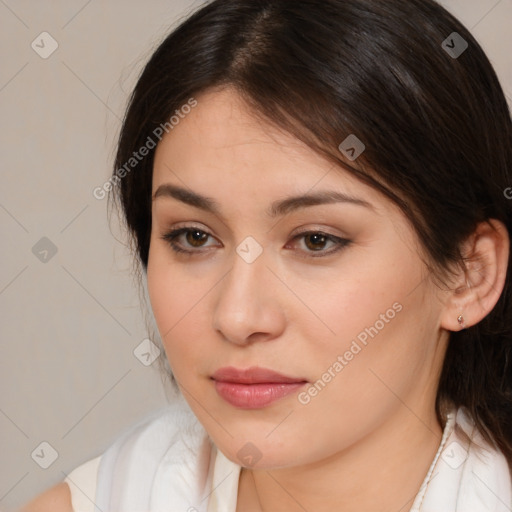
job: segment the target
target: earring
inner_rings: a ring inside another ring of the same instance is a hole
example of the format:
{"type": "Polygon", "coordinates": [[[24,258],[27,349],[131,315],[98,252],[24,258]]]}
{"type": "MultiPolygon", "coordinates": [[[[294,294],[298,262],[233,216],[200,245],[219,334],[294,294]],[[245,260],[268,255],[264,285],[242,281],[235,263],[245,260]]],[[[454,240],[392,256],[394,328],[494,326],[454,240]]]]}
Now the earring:
{"type": "Polygon", "coordinates": [[[457,319],[458,322],[461,327],[464,328],[464,318],[462,314],[460,314],[457,319]]]}

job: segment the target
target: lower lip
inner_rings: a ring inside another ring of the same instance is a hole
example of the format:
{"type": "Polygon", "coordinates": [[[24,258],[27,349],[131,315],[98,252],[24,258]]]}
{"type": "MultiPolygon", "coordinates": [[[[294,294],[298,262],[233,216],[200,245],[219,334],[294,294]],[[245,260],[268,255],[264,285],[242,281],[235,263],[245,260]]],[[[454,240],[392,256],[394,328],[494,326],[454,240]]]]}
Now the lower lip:
{"type": "Polygon", "coordinates": [[[307,383],[303,382],[291,383],[272,383],[244,384],[229,382],[215,381],[215,387],[217,392],[222,398],[235,407],[246,409],[255,409],[264,407],[296,391],[307,383]]]}

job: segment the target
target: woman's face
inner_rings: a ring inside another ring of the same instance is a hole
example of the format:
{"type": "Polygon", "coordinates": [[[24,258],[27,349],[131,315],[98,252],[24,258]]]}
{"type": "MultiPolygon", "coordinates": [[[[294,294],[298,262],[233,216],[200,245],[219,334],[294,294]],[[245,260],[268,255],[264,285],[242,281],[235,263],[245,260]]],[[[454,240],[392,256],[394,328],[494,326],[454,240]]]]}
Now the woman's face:
{"type": "Polygon", "coordinates": [[[198,96],[198,104],[160,141],[154,159],[152,227],[147,275],[149,295],[165,351],[182,394],[217,446],[234,462],[258,468],[277,468],[317,462],[352,446],[396,421],[408,421],[418,429],[433,417],[437,382],[447,334],[439,327],[443,299],[429,277],[415,235],[402,213],[385,197],[329,163],[299,141],[254,118],[235,93],[227,90],[198,96]],[[287,379],[263,371],[243,372],[255,368],[276,372],[287,379]],[[170,232],[185,228],[189,230],[171,238],[170,232]]]}

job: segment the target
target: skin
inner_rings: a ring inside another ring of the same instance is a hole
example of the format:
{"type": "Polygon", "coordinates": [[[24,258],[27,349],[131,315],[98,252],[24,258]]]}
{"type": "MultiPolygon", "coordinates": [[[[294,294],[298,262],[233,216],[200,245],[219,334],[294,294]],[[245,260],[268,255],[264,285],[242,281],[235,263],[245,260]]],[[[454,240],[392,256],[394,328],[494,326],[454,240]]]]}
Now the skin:
{"type": "Polygon", "coordinates": [[[28,503],[21,509],[17,512],[73,512],[71,497],[71,493],[68,484],[64,482],[59,483],[38,496],[28,503]]]}
{"type": "MultiPolygon", "coordinates": [[[[461,249],[469,262],[466,271],[454,271],[445,287],[438,287],[428,272],[416,234],[402,213],[385,197],[328,162],[296,139],[257,119],[231,89],[223,89],[200,95],[197,106],[158,144],[154,160],[153,193],[163,184],[177,185],[216,200],[221,211],[214,215],[163,194],[153,200],[152,227],[147,275],[150,300],[169,363],[184,397],[219,449],[233,462],[243,465],[236,452],[249,442],[256,446],[262,458],[241,470],[236,512],[338,510],[346,512],[408,510],[423,481],[439,445],[443,426],[438,423],[434,406],[438,379],[450,332],[477,323],[491,311],[502,293],[507,270],[510,236],[501,222],[480,223],[461,249]],[[256,365],[313,383],[330,373],[332,379],[305,405],[296,392],[257,410],[239,409],[227,403],[217,393],[210,375],[225,365],[244,369],[256,365]],[[273,219],[265,214],[271,203],[295,195],[323,190],[339,191],[371,204],[333,203],[305,207],[273,219]],[[197,254],[192,256],[174,252],[163,236],[173,229],[186,226],[210,234],[205,239],[182,235],[174,243],[197,254]],[[349,361],[345,355],[355,338],[379,320],[383,326],[349,361]],[[235,251],[248,235],[255,239],[263,252],[250,264],[235,251]],[[337,247],[336,242],[303,236],[296,238],[299,229],[350,240],[339,251],[317,258],[337,247]],[[385,322],[382,315],[398,304],[402,309],[385,322]],[[344,368],[332,376],[338,356],[344,357],[344,368]],[[463,327],[456,321],[461,312],[464,316],[463,327]]],[[[71,511],[69,488],[63,482],[29,504],[22,512],[71,511]]]]}
{"type": "Polygon", "coordinates": [[[212,91],[198,98],[198,106],[159,143],[154,160],[153,193],[163,184],[178,185],[216,200],[221,213],[211,214],[168,196],[155,197],[147,276],[150,299],[168,359],[184,397],[217,446],[231,461],[242,464],[236,453],[249,441],[263,454],[254,466],[241,470],[237,510],[317,510],[399,510],[413,502],[441,440],[442,426],[437,423],[434,406],[437,384],[450,330],[460,328],[456,321],[462,299],[434,285],[421,256],[417,236],[405,217],[387,198],[333,166],[296,139],[257,119],[231,89],[212,91]],[[403,308],[306,406],[299,403],[296,392],[256,411],[231,406],[218,395],[210,377],[219,368],[260,366],[314,383],[327,371],[361,331],[372,325],[396,302],[403,308]],[[270,203],[293,195],[320,190],[339,190],[372,204],[372,208],[346,203],[309,206],[273,220],[265,215],[270,203]],[[307,236],[293,240],[298,228],[309,228],[352,241],[333,255],[311,257],[335,247],[335,242],[313,243],[307,236]],[[163,236],[173,228],[188,226],[212,235],[199,240],[185,234],[174,240],[181,248],[197,252],[191,256],[174,252],[163,236]],[[248,235],[254,238],[264,251],[253,263],[247,263],[235,250],[248,235]]]}

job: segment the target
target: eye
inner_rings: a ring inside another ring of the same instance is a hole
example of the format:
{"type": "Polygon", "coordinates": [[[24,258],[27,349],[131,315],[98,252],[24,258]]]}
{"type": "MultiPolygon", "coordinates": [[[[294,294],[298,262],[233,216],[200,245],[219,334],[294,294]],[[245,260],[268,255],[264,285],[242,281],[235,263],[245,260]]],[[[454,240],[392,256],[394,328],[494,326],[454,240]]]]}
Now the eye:
{"type": "Polygon", "coordinates": [[[189,247],[196,248],[207,247],[204,244],[211,235],[204,231],[197,228],[189,227],[183,227],[171,231],[163,235],[161,238],[169,243],[174,252],[191,254],[199,251],[196,251],[183,248],[183,244],[176,241],[182,238],[182,235],[185,235],[184,238],[189,247]]]}
{"type": "MultiPolygon", "coordinates": [[[[161,238],[169,243],[171,249],[177,253],[183,253],[190,256],[200,254],[206,251],[196,249],[212,247],[204,244],[213,236],[201,229],[189,226],[172,230],[164,234],[161,238]]],[[[349,245],[352,241],[319,231],[306,231],[296,234],[292,239],[292,243],[300,239],[304,240],[305,249],[298,251],[300,252],[310,253],[301,257],[319,257],[331,255],[349,245]],[[331,245],[331,249],[326,251],[325,247],[329,242],[331,245]]],[[[290,245],[287,244],[286,249],[290,245]]]]}
{"type": "Polygon", "coordinates": [[[306,248],[305,252],[310,253],[304,257],[321,257],[331,255],[349,245],[352,241],[319,231],[304,231],[294,236],[293,241],[303,239],[306,248]],[[329,242],[332,244],[330,250],[324,251],[325,247],[329,242]],[[319,254],[310,254],[314,252],[319,254]]]}

